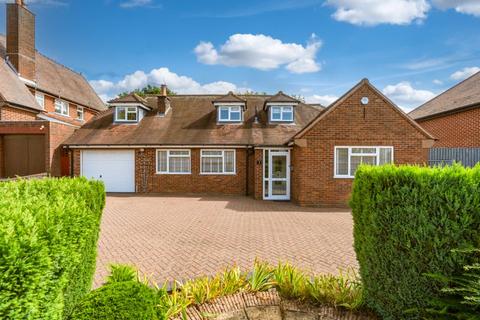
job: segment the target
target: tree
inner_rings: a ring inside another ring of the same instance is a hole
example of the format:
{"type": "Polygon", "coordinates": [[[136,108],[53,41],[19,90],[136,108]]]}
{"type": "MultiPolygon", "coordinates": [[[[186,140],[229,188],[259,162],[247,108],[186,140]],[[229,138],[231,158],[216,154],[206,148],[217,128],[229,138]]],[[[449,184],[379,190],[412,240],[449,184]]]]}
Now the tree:
{"type": "MultiPolygon", "coordinates": [[[[140,89],[135,89],[134,91],[128,92],[128,91],[120,93],[118,96],[120,98],[128,95],[134,93],[142,97],[144,97],[149,94],[161,94],[161,87],[155,86],[149,84],[149,85],[146,86],[140,89]]],[[[167,88],[167,95],[171,96],[172,95],[176,95],[177,93],[167,88]]]]}

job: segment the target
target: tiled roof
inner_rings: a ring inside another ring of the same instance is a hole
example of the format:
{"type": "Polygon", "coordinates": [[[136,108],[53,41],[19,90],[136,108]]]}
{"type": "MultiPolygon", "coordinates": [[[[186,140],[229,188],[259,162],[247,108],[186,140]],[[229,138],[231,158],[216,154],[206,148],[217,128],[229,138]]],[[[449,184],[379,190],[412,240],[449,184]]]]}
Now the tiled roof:
{"type": "Polygon", "coordinates": [[[274,95],[267,99],[266,98],[266,103],[298,103],[300,102],[296,99],[283,93],[284,92],[280,91],[278,93],[274,95]]]}
{"type": "MultiPolygon", "coordinates": [[[[63,98],[72,102],[98,110],[105,110],[106,107],[85,78],[81,74],[77,73],[66,67],[46,57],[38,52],[36,52],[36,79],[37,89],[59,97],[63,98]]],[[[5,61],[5,53],[6,39],[4,35],[0,35],[0,60],[5,61]]],[[[5,76],[4,71],[0,75],[0,80],[3,80],[5,76]]],[[[17,100],[25,100],[25,97],[18,97],[17,100]]],[[[26,93],[18,92],[18,96],[26,93]]],[[[32,105],[24,105],[27,107],[32,108],[32,105]]]]}
{"type": "Polygon", "coordinates": [[[86,124],[64,143],[70,145],[252,145],[275,146],[287,144],[292,137],[320,113],[321,109],[313,107],[300,103],[295,109],[295,124],[268,124],[267,114],[262,108],[266,100],[272,96],[265,95],[244,95],[238,96],[245,101],[247,107],[244,116],[245,121],[241,124],[233,124],[221,125],[217,124],[216,109],[212,103],[222,96],[216,95],[176,95],[170,97],[171,110],[163,117],[158,116],[156,110],[157,96],[149,96],[146,100],[153,109],[136,125],[121,125],[113,123],[113,110],[104,112],[86,124]],[[258,123],[254,122],[257,113],[258,123]]]}
{"type": "Polygon", "coordinates": [[[108,102],[112,104],[119,103],[138,103],[142,104],[146,106],[147,105],[147,101],[146,100],[135,93],[132,93],[125,96],[116,98],[112,100],[111,100],[108,102]]]}
{"type": "Polygon", "coordinates": [[[425,103],[409,113],[412,118],[417,119],[425,118],[443,113],[453,112],[464,107],[472,106],[477,104],[480,105],[480,71],[472,76],[464,80],[453,87],[447,90],[431,100],[425,103]]]}
{"type": "Polygon", "coordinates": [[[43,109],[39,106],[34,97],[22,81],[18,77],[9,65],[7,65],[6,61],[0,58],[0,101],[6,102],[14,105],[19,106],[25,107],[39,111],[43,109]]]}
{"type": "Polygon", "coordinates": [[[237,102],[241,103],[245,103],[245,99],[240,98],[239,96],[230,91],[227,95],[221,96],[217,98],[212,102],[217,103],[233,103],[237,102]]]}

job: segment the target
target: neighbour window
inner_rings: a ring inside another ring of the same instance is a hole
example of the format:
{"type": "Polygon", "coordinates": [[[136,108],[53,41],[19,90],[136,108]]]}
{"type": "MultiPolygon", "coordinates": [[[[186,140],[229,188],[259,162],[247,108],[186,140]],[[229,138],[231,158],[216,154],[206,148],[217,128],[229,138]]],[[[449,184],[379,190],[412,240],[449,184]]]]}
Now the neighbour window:
{"type": "Polygon", "coordinates": [[[77,118],[78,120],[82,120],[83,122],[84,118],[84,108],[80,106],[78,106],[77,109],[77,118]]]}
{"type": "Polygon", "coordinates": [[[357,169],[360,164],[381,165],[393,162],[393,147],[335,147],[335,172],[334,176],[338,178],[353,178],[357,169]]]}
{"type": "Polygon", "coordinates": [[[218,121],[221,122],[241,122],[242,120],[242,107],[240,106],[222,106],[218,107],[218,121]]]}
{"type": "Polygon", "coordinates": [[[273,122],[292,122],[293,120],[293,106],[271,106],[270,109],[270,121],[273,122]]]}
{"type": "Polygon", "coordinates": [[[137,107],[131,107],[119,106],[117,107],[116,108],[116,121],[131,122],[136,122],[138,118],[137,111],[137,107]]]}
{"type": "Polygon", "coordinates": [[[191,157],[190,150],[157,150],[157,173],[166,174],[191,174],[191,157]]]}
{"type": "Polygon", "coordinates": [[[41,109],[45,109],[45,103],[44,94],[37,92],[36,91],[35,96],[36,100],[38,104],[43,108],[41,109]]]}
{"type": "Polygon", "coordinates": [[[69,114],[69,105],[67,102],[60,99],[55,99],[55,112],[62,115],[68,116],[69,114]]]}
{"type": "Polygon", "coordinates": [[[235,150],[201,150],[201,174],[235,174],[235,150]]]}

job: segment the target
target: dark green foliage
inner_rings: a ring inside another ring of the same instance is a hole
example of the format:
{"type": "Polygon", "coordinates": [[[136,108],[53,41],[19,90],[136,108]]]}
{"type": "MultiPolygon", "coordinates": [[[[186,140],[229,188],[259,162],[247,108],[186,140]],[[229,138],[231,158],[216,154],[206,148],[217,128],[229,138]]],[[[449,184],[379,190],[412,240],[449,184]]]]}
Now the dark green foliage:
{"type": "Polygon", "coordinates": [[[69,312],[74,304],[89,291],[95,269],[96,247],[99,231],[100,218],[105,202],[104,185],[99,182],[91,182],[81,178],[74,179],[50,179],[8,182],[0,183],[0,319],[60,319],[69,312]]]}
{"type": "MultiPolygon", "coordinates": [[[[157,86],[149,85],[148,85],[140,89],[135,89],[134,91],[130,92],[123,92],[118,95],[118,97],[123,97],[128,95],[132,93],[136,93],[138,95],[142,97],[144,97],[149,94],[161,94],[161,88],[157,86]]],[[[167,95],[169,96],[176,95],[176,92],[173,91],[168,88],[167,89],[167,95]]]]}
{"type": "Polygon", "coordinates": [[[363,166],[357,171],[354,183],[351,205],[353,211],[355,248],[360,267],[360,275],[364,286],[366,303],[386,319],[413,318],[422,317],[417,312],[405,314],[407,310],[423,310],[432,299],[440,295],[441,285],[424,274],[441,274],[449,277],[462,271],[462,266],[472,262],[464,256],[451,254],[451,250],[457,248],[480,247],[480,166],[469,170],[458,165],[442,168],[430,168],[388,165],[380,167],[363,166]]]}
{"type": "MultiPolygon", "coordinates": [[[[449,277],[445,277],[442,275],[431,275],[431,277],[441,282],[444,287],[442,290],[443,295],[439,298],[432,301],[431,306],[427,311],[437,319],[480,319],[480,263],[465,266],[463,272],[460,274],[449,277]]],[[[467,254],[471,256],[473,260],[479,260],[480,256],[480,249],[471,250],[456,250],[451,254],[467,254]]]]}
{"type": "Polygon", "coordinates": [[[157,306],[159,298],[155,290],[142,283],[135,281],[126,281],[124,282],[111,283],[89,293],[76,307],[70,318],[73,320],[130,320],[151,320],[158,319],[157,314],[157,306]]]}

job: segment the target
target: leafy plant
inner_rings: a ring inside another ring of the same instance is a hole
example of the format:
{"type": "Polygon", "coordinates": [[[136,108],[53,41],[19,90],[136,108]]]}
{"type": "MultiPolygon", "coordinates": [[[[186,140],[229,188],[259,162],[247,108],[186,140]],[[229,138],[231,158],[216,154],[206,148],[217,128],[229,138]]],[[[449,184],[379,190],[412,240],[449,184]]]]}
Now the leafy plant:
{"type": "Polygon", "coordinates": [[[305,297],[306,287],[308,282],[307,278],[304,273],[297,268],[288,263],[279,263],[277,267],[273,271],[273,277],[277,291],[283,296],[287,298],[296,298],[305,297]]]}
{"type": "Polygon", "coordinates": [[[186,297],[196,304],[202,304],[219,296],[220,296],[222,290],[220,278],[218,276],[213,278],[204,277],[193,280],[188,281],[184,284],[183,284],[181,289],[184,293],[186,297]]]}
{"type": "Polygon", "coordinates": [[[226,269],[220,276],[221,287],[222,295],[227,295],[236,293],[243,289],[246,285],[246,277],[241,271],[239,267],[232,267],[234,268],[226,269]]]}
{"type": "Polygon", "coordinates": [[[191,304],[191,300],[187,297],[184,291],[179,288],[177,283],[175,282],[171,288],[170,293],[167,289],[167,283],[157,290],[157,295],[159,299],[157,306],[158,310],[158,315],[160,319],[168,319],[176,315],[180,314],[184,314],[187,307],[191,304]]]}
{"type": "Polygon", "coordinates": [[[426,310],[430,301],[443,295],[441,284],[432,280],[424,274],[440,274],[448,278],[461,273],[464,265],[470,263],[465,256],[451,254],[451,249],[474,247],[479,247],[480,243],[480,165],[474,168],[465,168],[459,165],[440,167],[399,166],[389,165],[375,167],[363,165],[356,172],[351,203],[354,226],[354,246],[360,267],[359,271],[363,284],[366,303],[381,316],[388,319],[417,318],[428,315],[417,314],[405,314],[405,310],[426,310]]]}
{"type": "Polygon", "coordinates": [[[442,275],[428,275],[433,279],[440,282],[444,286],[441,291],[443,296],[433,300],[430,308],[427,309],[428,312],[438,318],[447,319],[480,319],[480,249],[470,249],[468,250],[454,250],[453,254],[466,254],[472,257],[472,261],[477,261],[470,265],[465,265],[462,273],[454,276],[446,277],[442,275]]]}
{"type": "Polygon", "coordinates": [[[111,265],[110,266],[110,274],[107,278],[105,284],[106,285],[113,283],[129,281],[134,281],[138,279],[138,272],[136,268],[132,266],[128,265],[117,264],[113,264],[111,265]]]}
{"type": "Polygon", "coordinates": [[[266,291],[272,288],[275,283],[272,279],[272,273],[273,271],[271,266],[267,263],[256,260],[251,274],[250,275],[247,280],[248,284],[248,289],[253,292],[260,291],[266,291]]]}

